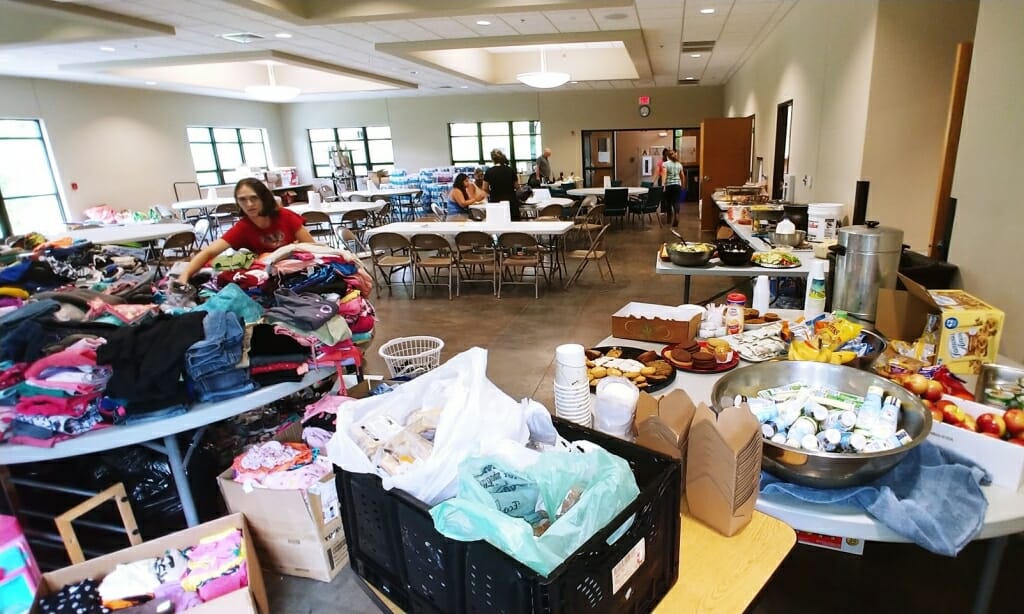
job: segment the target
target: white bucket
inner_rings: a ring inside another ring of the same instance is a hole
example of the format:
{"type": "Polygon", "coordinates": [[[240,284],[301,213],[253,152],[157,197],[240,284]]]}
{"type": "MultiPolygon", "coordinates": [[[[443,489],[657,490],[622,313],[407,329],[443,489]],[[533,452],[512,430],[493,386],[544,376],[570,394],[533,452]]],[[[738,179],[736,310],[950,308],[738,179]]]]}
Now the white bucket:
{"type": "Polygon", "coordinates": [[[838,225],[842,218],[844,205],[840,203],[816,203],[808,205],[808,218],[807,241],[812,242],[821,242],[836,238],[838,225]]]}

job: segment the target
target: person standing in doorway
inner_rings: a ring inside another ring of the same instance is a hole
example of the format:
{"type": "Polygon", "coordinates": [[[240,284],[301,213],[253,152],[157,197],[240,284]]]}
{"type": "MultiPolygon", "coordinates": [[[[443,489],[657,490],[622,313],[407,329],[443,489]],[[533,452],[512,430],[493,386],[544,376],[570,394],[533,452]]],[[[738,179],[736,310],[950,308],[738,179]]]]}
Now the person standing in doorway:
{"type": "Polygon", "coordinates": [[[671,149],[668,153],[668,160],[662,164],[661,181],[665,187],[662,205],[662,210],[666,215],[666,223],[678,228],[678,210],[681,193],[681,184],[682,166],[679,162],[677,152],[671,149]]]}
{"type": "Polygon", "coordinates": [[[551,168],[549,160],[552,152],[550,148],[544,148],[542,154],[536,159],[535,176],[538,181],[537,187],[546,183],[550,183],[552,176],[551,168]]]}

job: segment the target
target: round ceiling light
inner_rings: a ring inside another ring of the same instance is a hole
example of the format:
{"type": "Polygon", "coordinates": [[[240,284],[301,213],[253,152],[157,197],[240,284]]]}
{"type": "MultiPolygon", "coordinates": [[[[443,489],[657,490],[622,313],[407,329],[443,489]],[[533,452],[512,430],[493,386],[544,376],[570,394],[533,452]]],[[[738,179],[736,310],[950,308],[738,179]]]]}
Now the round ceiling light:
{"type": "Polygon", "coordinates": [[[541,71],[539,72],[530,72],[517,74],[516,79],[528,86],[541,89],[548,89],[557,87],[562,85],[569,81],[570,77],[568,73],[561,72],[541,71]]]}
{"type": "Polygon", "coordinates": [[[477,20],[475,23],[480,26],[487,26],[491,25],[492,22],[487,20],[477,20]]]}

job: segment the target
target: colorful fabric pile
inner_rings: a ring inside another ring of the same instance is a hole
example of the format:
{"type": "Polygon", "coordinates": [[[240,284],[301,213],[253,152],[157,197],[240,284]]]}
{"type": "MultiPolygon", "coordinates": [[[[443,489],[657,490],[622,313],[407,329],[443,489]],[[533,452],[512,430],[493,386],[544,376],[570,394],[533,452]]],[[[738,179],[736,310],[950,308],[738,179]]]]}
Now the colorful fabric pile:
{"type": "Polygon", "coordinates": [[[327,458],[319,454],[318,450],[303,443],[270,441],[254,446],[236,458],[232,465],[234,472],[234,481],[256,487],[280,490],[292,489],[305,490],[319,482],[322,478],[332,473],[332,464],[327,458]]]}

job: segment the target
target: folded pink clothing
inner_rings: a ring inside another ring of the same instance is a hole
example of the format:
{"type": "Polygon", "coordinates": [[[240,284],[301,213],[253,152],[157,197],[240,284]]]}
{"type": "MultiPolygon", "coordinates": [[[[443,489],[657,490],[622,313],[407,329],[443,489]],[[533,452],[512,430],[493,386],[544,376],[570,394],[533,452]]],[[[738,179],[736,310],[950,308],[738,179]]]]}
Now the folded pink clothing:
{"type": "Polygon", "coordinates": [[[125,324],[132,324],[158,311],[159,307],[156,305],[124,304],[112,305],[97,298],[89,302],[89,311],[87,315],[88,319],[95,319],[103,315],[111,315],[125,324]]]}
{"type": "Polygon", "coordinates": [[[36,387],[62,391],[70,395],[87,394],[103,390],[104,384],[82,384],[70,382],[63,382],[53,381],[46,379],[30,378],[25,381],[36,387]]]}
{"type": "Polygon", "coordinates": [[[11,387],[23,381],[25,377],[24,374],[29,365],[26,363],[17,363],[12,366],[0,372],[0,389],[3,389],[11,387]]]}
{"type": "Polygon", "coordinates": [[[33,415],[52,416],[59,415],[75,417],[81,417],[99,397],[99,392],[69,397],[57,397],[46,395],[29,396],[20,398],[15,407],[17,413],[25,415],[33,415]]]}
{"type": "MultiPolygon", "coordinates": [[[[316,427],[305,427],[302,432],[302,440],[313,449],[324,450],[328,442],[334,434],[322,428],[316,427]]],[[[318,457],[318,460],[323,457],[318,457]]]]}
{"type": "Polygon", "coordinates": [[[227,594],[248,586],[247,564],[243,562],[239,567],[228,573],[209,580],[200,585],[198,591],[199,598],[204,602],[208,602],[227,594]]]}
{"type": "Polygon", "coordinates": [[[309,262],[299,259],[285,259],[275,263],[274,271],[284,276],[285,275],[306,270],[310,266],[309,262]]]}
{"type": "Polygon", "coordinates": [[[364,316],[361,316],[353,321],[348,322],[351,332],[355,334],[367,332],[373,330],[376,321],[374,317],[368,315],[364,316]]]}
{"type": "Polygon", "coordinates": [[[96,366],[96,352],[94,348],[76,342],[71,346],[63,350],[37,360],[28,367],[25,372],[26,379],[39,378],[40,374],[47,368],[56,367],[96,366]]]}
{"type": "Polygon", "coordinates": [[[284,471],[275,471],[270,473],[253,485],[268,489],[279,490],[305,490],[319,482],[333,471],[331,462],[324,457],[318,456],[313,462],[308,464],[284,471]]]}
{"type": "Polygon", "coordinates": [[[305,423],[312,418],[325,414],[336,415],[340,407],[346,403],[356,400],[347,396],[325,395],[315,402],[306,406],[301,422],[305,423]]]}

